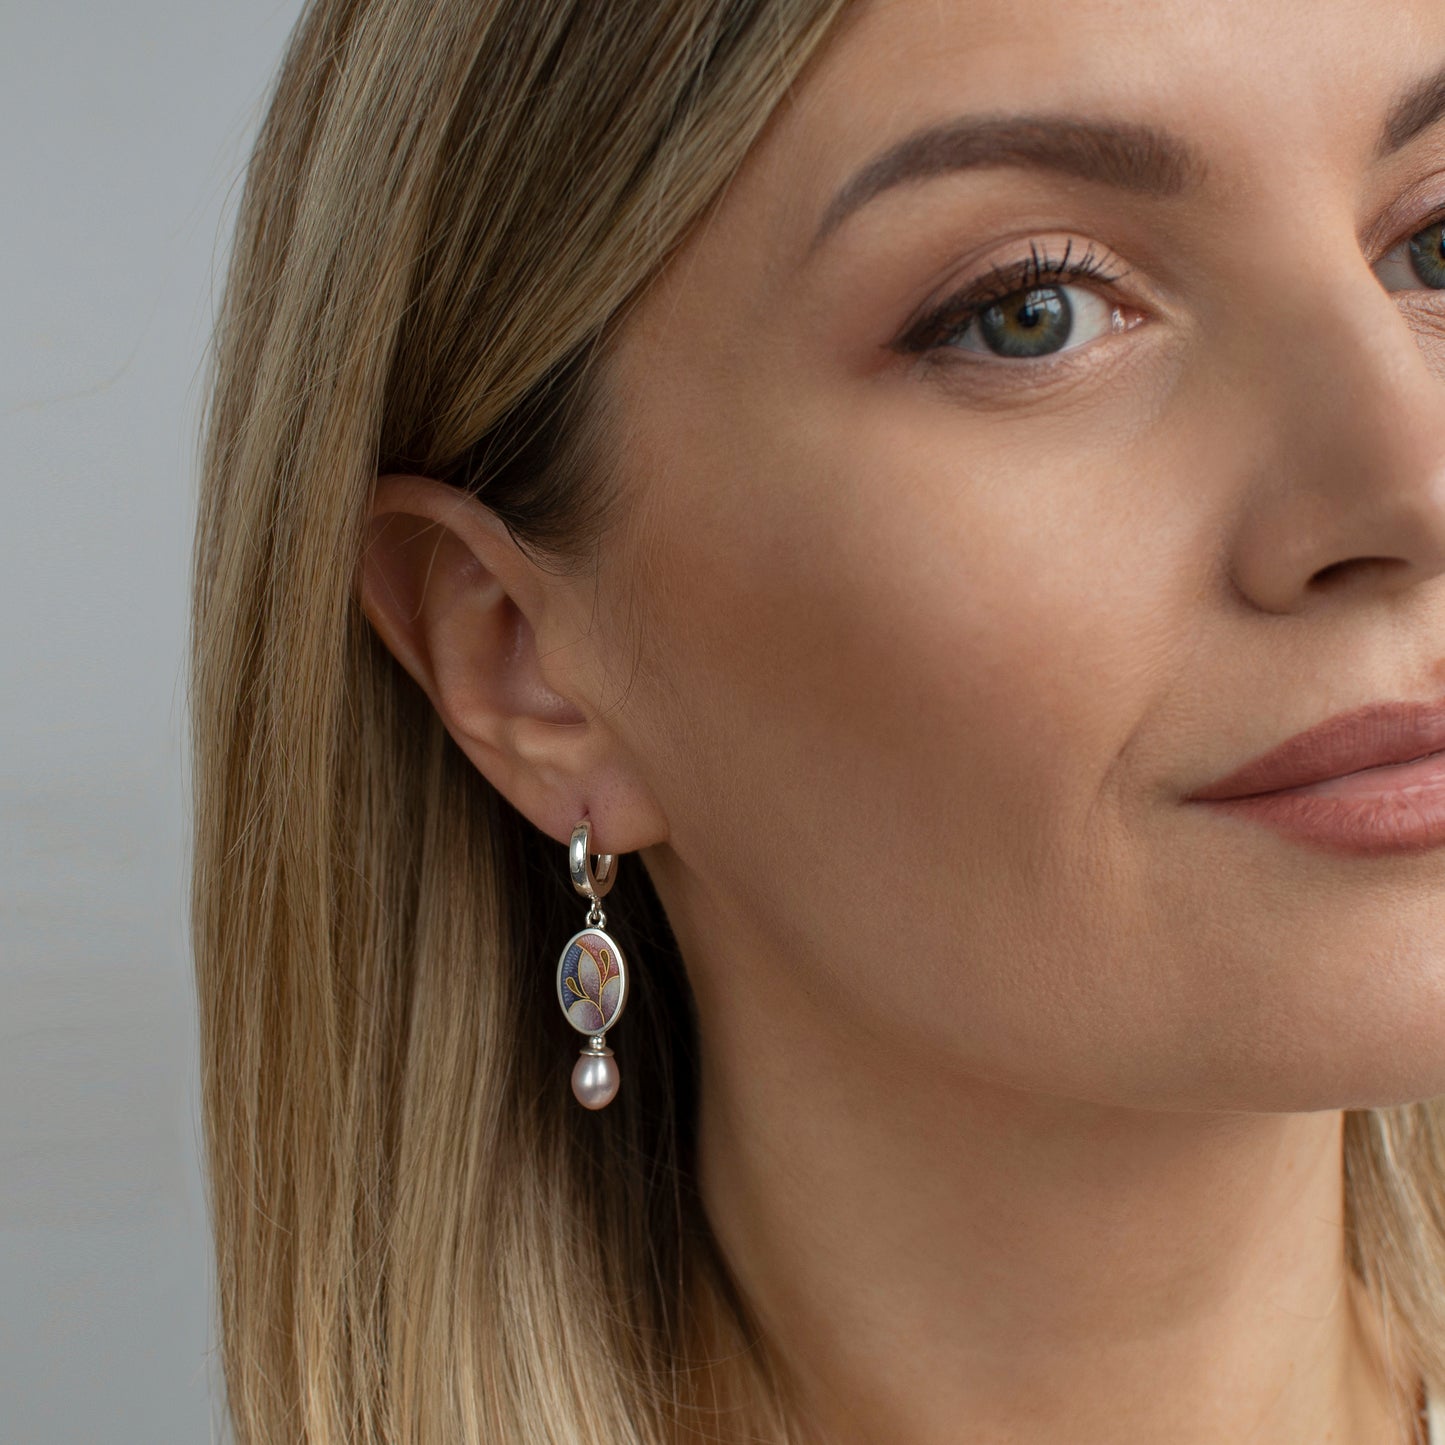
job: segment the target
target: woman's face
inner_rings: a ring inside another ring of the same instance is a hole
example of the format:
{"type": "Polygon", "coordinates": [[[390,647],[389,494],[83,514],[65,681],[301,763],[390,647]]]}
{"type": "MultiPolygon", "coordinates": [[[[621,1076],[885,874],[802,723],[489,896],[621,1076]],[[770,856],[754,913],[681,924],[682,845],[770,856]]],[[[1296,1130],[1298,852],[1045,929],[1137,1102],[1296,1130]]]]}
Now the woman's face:
{"type": "Polygon", "coordinates": [[[614,365],[637,528],[603,562],[614,597],[636,589],[642,665],[609,723],[625,733],[668,820],[668,842],[643,850],[688,958],[703,1023],[773,1048],[808,1034],[951,1073],[1108,1102],[1293,1110],[1396,1101],[1445,1092],[1445,850],[1362,856],[1307,845],[1184,796],[1308,725],[1366,702],[1445,694],[1445,86],[1386,120],[1445,60],[1445,10],[1437,1],[1263,0],[1137,5],[875,0],[856,9],[774,118],[733,187],[631,318],[614,365]],[[854,178],[914,131],[955,129],[905,156],[930,171],[868,187],[854,178]],[[965,303],[1032,284],[1050,288],[1031,312],[1018,297],[968,320],[965,303]]]}

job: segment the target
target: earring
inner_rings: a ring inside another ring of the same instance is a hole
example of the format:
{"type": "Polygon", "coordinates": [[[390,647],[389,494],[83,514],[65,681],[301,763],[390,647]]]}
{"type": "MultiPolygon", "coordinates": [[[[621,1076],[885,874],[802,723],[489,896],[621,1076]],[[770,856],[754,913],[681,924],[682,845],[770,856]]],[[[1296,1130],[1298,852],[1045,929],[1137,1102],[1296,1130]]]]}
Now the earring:
{"type": "Polygon", "coordinates": [[[617,942],[604,930],[606,917],[599,903],[615,882],[615,855],[602,854],[595,872],[590,857],[590,820],[584,818],[574,829],[570,842],[569,869],[574,889],[591,900],[585,927],[566,942],[558,961],[556,984],[559,1003],[572,1027],[589,1037],[572,1072],[572,1090],[578,1102],[594,1111],[611,1103],[619,1087],[619,1071],[604,1036],[622,1014],[627,994],[627,966],[617,942]]]}

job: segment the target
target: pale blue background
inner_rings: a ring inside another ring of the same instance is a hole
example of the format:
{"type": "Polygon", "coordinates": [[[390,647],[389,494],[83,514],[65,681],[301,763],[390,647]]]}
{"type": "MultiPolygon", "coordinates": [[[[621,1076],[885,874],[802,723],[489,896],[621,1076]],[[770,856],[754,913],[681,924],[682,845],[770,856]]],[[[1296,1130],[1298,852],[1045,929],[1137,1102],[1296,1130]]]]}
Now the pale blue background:
{"type": "Polygon", "coordinates": [[[4,482],[0,527],[0,1445],[175,1445],[219,1439],[211,1263],[198,1165],[193,996],[186,942],[183,650],[201,358],[239,179],[264,94],[300,5],[246,0],[140,0],[106,3],[0,3],[0,445],[4,482]]]}

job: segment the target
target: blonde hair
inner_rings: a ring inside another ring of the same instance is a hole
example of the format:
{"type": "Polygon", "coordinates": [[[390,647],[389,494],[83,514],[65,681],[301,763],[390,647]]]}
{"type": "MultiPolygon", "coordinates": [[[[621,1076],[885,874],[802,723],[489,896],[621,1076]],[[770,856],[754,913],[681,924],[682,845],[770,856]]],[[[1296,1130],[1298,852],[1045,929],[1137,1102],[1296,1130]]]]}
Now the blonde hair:
{"type": "MultiPolygon", "coordinates": [[[[422,695],[366,625],[354,592],[372,484],[380,471],[413,469],[475,490],[540,562],[580,571],[622,512],[614,418],[597,377],[616,323],[725,186],[842,11],[844,0],[313,0],[293,33],[249,167],[211,360],[195,558],[191,696],[195,809],[192,929],[200,1008],[203,1108],[227,1404],[238,1445],[503,1445],[804,1439],[781,1377],[721,1262],[693,1185],[696,1036],[685,972],[645,870],[622,868],[610,902],[645,966],[628,1011],[628,1085],[600,1115],[580,1110],[565,1083],[577,1040],[554,1001],[551,960],[576,923],[563,848],[528,825],[463,757],[422,695]]],[[[1441,1374],[1445,1261],[1440,1112],[1425,1105],[1347,1116],[1346,1205],[1354,1267],[1398,1318],[1421,1369],[1441,1374]]]]}

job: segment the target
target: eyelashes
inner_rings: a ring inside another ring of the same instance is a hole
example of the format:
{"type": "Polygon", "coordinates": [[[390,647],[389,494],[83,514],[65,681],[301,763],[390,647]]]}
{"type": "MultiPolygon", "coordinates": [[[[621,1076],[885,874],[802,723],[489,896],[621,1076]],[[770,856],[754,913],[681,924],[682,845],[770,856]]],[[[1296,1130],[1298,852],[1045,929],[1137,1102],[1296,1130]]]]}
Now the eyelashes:
{"type": "MultiPolygon", "coordinates": [[[[908,329],[894,346],[906,354],[922,354],[949,343],[980,323],[989,328],[987,333],[1004,355],[1024,356],[1060,349],[1072,334],[1080,304],[1069,296],[1073,288],[1060,283],[1087,280],[1101,286],[1113,284],[1128,274],[1128,270],[1110,272],[1092,246],[1075,260],[1072,239],[1056,261],[1031,241],[1029,256],[1011,264],[992,267],[987,274],[931,309],[908,329]]],[[[1111,321],[1110,329],[1123,329],[1111,321]]]]}
{"type": "MultiPolygon", "coordinates": [[[[1100,292],[1130,274],[1128,268],[1112,272],[1092,246],[1076,258],[1072,239],[1057,260],[1035,242],[1029,242],[1030,256],[991,270],[916,319],[891,346],[896,351],[930,360],[963,351],[995,363],[1024,360],[1046,361],[1051,355],[1073,350],[1103,334],[1127,330],[1141,318],[1128,318],[1100,292]]],[[[1389,291],[1403,291],[1423,286],[1428,291],[1445,291],[1445,211],[1438,211],[1419,230],[1396,244],[1376,265],[1377,275],[1389,291]]]]}

